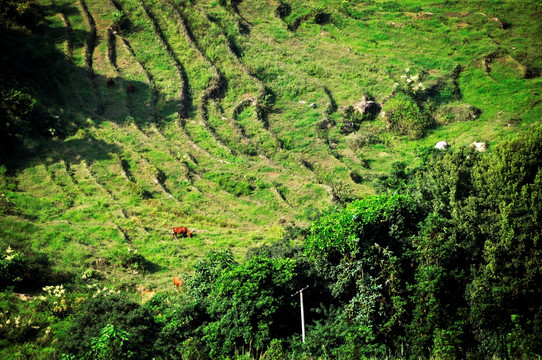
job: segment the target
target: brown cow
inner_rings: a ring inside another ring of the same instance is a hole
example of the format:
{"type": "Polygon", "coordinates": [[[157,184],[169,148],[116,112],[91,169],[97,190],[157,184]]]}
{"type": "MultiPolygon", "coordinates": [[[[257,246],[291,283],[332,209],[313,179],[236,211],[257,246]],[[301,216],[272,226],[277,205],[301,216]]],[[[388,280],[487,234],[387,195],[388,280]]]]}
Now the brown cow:
{"type": "Polygon", "coordinates": [[[114,86],[115,85],[115,81],[111,78],[107,78],[107,87],[109,88],[114,86]]]}
{"type": "Polygon", "coordinates": [[[130,82],[128,86],[128,93],[132,94],[135,93],[135,88],[134,84],[130,82]]]}
{"type": "Polygon", "coordinates": [[[174,227],[173,230],[173,237],[178,238],[178,235],[180,235],[183,237],[192,237],[192,234],[187,227],[174,227]]]}
{"type": "Polygon", "coordinates": [[[174,285],[180,288],[182,285],[183,280],[177,277],[174,277],[173,280],[174,285]]]}

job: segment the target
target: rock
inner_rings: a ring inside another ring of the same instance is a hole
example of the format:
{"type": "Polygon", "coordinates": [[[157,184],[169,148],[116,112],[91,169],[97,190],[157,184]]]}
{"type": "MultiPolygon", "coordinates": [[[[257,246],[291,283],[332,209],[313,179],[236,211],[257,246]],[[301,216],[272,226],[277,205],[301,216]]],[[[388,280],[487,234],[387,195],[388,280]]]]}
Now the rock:
{"type": "Polygon", "coordinates": [[[107,267],[111,265],[109,261],[107,259],[103,258],[97,258],[93,263],[94,266],[99,268],[103,268],[107,267]]]}
{"type": "Polygon", "coordinates": [[[474,142],[470,144],[470,147],[475,149],[475,150],[480,152],[484,152],[487,150],[488,144],[484,142],[474,142]]]}
{"type": "Polygon", "coordinates": [[[437,149],[446,150],[450,145],[445,141],[440,141],[435,145],[435,149],[437,149]]]}
{"type": "Polygon", "coordinates": [[[478,119],[481,113],[481,110],[478,108],[474,106],[470,105],[466,105],[465,108],[466,108],[468,112],[468,116],[469,120],[474,120],[478,119]]]}
{"type": "Polygon", "coordinates": [[[353,105],[353,108],[361,114],[362,116],[367,115],[371,115],[373,116],[377,114],[380,110],[380,106],[374,101],[365,95],[363,95],[361,101],[353,105]]]}

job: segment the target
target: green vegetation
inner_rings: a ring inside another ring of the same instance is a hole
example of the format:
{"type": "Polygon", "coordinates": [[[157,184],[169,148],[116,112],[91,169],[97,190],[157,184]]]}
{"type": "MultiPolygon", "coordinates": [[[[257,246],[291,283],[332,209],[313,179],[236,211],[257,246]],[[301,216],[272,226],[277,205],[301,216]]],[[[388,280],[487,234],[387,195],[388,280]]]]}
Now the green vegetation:
{"type": "MultiPolygon", "coordinates": [[[[197,262],[178,292],[151,292],[152,298],[141,305],[130,287],[117,291],[101,285],[104,281],[89,274],[69,282],[69,286],[43,287],[48,296],[36,296],[23,302],[9,291],[2,293],[2,300],[8,310],[2,314],[2,334],[17,351],[37,357],[43,356],[29,345],[35,340],[44,353],[71,359],[124,357],[129,358],[307,358],[354,359],[366,357],[433,358],[534,358],[542,352],[540,318],[542,314],[540,287],[542,272],[540,240],[542,128],[536,125],[531,133],[496,146],[492,154],[464,148],[449,152],[433,152],[414,170],[399,166],[379,187],[382,193],[349,203],[345,207],[322,212],[309,228],[288,227],[281,241],[252,249],[243,261],[236,261],[231,250],[211,252],[197,262]],[[289,296],[306,284],[311,285],[304,293],[308,335],[304,344],[300,340],[297,297],[289,296]],[[32,315],[27,311],[33,308],[40,310],[32,315]]],[[[3,260],[15,261],[16,253],[9,249],[3,260]]]]}
{"type": "Polygon", "coordinates": [[[0,0],[0,291],[0,358],[283,359],[435,358],[534,358],[542,356],[541,334],[540,171],[542,64],[542,6],[538,0],[467,1],[373,0],[264,1],[164,0],[0,0]],[[290,295],[306,285],[307,342],[300,343],[298,299],[290,295]],[[173,226],[187,226],[194,237],[173,239],[173,226]],[[452,145],[447,151],[433,149],[441,139],[452,145]],[[180,290],[173,286],[174,275],[184,280],[180,290]],[[468,147],[474,141],[488,151],[480,152],[468,147]]]}
{"type": "Polygon", "coordinates": [[[406,135],[413,139],[417,139],[422,137],[426,128],[430,126],[430,119],[408,95],[401,93],[399,93],[386,102],[386,103],[383,107],[382,112],[386,126],[402,135],[406,135]]]}

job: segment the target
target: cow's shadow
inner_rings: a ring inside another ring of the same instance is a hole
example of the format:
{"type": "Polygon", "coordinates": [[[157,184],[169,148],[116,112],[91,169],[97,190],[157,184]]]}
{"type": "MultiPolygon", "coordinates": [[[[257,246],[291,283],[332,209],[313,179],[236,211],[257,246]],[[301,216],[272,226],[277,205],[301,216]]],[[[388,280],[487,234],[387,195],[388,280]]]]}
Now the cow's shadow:
{"type": "Polygon", "coordinates": [[[163,270],[166,268],[157,263],[152,262],[146,259],[144,259],[141,264],[141,269],[146,273],[152,274],[163,270]]]}

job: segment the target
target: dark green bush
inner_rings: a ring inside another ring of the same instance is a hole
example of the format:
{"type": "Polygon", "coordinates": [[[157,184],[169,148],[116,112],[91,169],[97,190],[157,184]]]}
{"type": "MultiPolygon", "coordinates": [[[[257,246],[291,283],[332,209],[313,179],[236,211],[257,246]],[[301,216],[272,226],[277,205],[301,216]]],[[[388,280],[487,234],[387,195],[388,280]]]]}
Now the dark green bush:
{"type": "Polygon", "coordinates": [[[84,358],[91,350],[93,345],[107,324],[130,334],[129,339],[122,351],[133,353],[132,359],[149,359],[153,357],[153,345],[160,329],[159,325],[155,322],[150,310],[132,301],[123,294],[106,294],[97,294],[84,302],[72,318],[71,324],[64,336],[60,337],[57,346],[60,353],[71,354],[79,358],[84,358]]]}
{"type": "Polygon", "coordinates": [[[26,246],[20,247],[15,244],[13,248],[9,246],[3,249],[0,253],[0,290],[3,290],[10,286],[14,286],[16,290],[20,291],[37,289],[44,285],[49,279],[52,273],[52,264],[47,255],[43,253],[36,252],[26,246]]]}
{"type": "Polygon", "coordinates": [[[249,352],[255,351],[260,352],[265,351],[271,340],[284,335],[291,331],[292,327],[288,326],[291,319],[292,309],[289,302],[294,285],[292,281],[295,276],[295,261],[288,259],[273,259],[257,256],[244,263],[224,272],[218,279],[209,296],[208,311],[212,319],[203,329],[203,340],[209,345],[211,357],[216,358],[224,357],[232,354],[235,349],[244,349],[249,352]]]}

